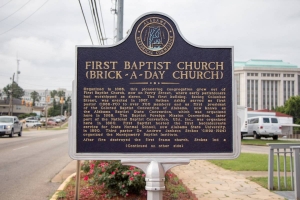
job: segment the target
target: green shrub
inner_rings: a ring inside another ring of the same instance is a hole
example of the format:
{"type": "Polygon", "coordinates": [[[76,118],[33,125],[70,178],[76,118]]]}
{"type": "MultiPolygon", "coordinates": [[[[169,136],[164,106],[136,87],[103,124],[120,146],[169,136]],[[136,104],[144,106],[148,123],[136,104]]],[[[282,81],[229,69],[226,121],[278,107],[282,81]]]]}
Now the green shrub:
{"type": "Polygon", "coordinates": [[[35,113],[25,113],[23,114],[18,115],[18,118],[21,119],[25,119],[27,117],[34,117],[38,115],[35,113]]]}
{"type": "Polygon", "coordinates": [[[145,182],[145,175],[142,170],[132,166],[126,166],[122,165],[120,161],[85,161],[82,167],[83,171],[87,174],[83,180],[89,181],[89,185],[102,185],[107,191],[106,198],[109,198],[120,195],[124,197],[128,196],[130,194],[140,194],[145,188],[146,183],[145,182]]]}

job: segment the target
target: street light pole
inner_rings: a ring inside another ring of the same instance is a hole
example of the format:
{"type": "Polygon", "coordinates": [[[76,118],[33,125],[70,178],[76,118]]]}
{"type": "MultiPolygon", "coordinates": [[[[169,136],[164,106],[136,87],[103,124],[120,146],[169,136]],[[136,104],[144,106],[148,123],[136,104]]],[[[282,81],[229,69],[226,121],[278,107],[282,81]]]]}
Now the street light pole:
{"type": "MultiPolygon", "coordinates": [[[[60,100],[61,106],[61,115],[62,117],[63,107],[64,100],[62,96],[60,100]]],[[[60,126],[61,128],[61,124],[62,124],[61,122],[60,126]]]]}
{"type": "Polygon", "coordinates": [[[45,92],[45,105],[46,103],[45,108],[45,113],[46,111],[45,115],[46,113],[45,126],[47,130],[47,120],[48,122],[47,117],[48,111],[47,113],[48,107],[47,109],[48,102],[47,95],[48,89],[46,89],[45,92]]]}
{"type": "Polygon", "coordinates": [[[9,115],[12,116],[13,114],[13,87],[15,72],[13,75],[11,87],[10,100],[9,111],[9,115]]]}
{"type": "Polygon", "coordinates": [[[123,0],[118,0],[117,18],[117,41],[119,41],[123,39],[123,14],[124,4],[123,0]]]}

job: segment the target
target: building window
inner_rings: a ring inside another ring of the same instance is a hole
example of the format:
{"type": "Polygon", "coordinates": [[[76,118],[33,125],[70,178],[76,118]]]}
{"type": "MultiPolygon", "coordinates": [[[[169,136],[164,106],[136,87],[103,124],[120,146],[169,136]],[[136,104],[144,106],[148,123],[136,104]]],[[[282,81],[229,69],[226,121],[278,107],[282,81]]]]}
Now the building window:
{"type": "Polygon", "coordinates": [[[284,103],[285,103],[287,99],[286,96],[287,89],[286,86],[286,81],[283,81],[283,89],[284,99],[284,103]]]}
{"type": "Polygon", "coordinates": [[[258,109],[258,80],[247,80],[247,107],[250,107],[255,110],[256,109],[258,109]]]}
{"type": "Polygon", "coordinates": [[[241,99],[240,94],[240,74],[235,74],[236,87],[237,91],[237,105],[240,105],[240,97],[241,99]]]}
{"type": "Polygon", "coordinates": [[[294,96],[294,81],[291,81],[291,95],[294,96]]]}
{"type": "Polygon", "coordinates": [[[274,87],[275,85],[275,90],[274,88],[275,92],[275,107],[274,105],[275,109],[278,105],[278,84],[276,81],[274,87]]]}
{"type": "Polygon", "coordinates": [[[258,76],[258,73],[247,73],[247,76],[258,76]]]}
{"type": "Polygon", "coordinates": [[[247,107],[251,107],[250,104],[250,80],[247,80],[247,107]]]}
{"type": "Polygon", "coordinates": [[[277,107],[278,105],[278,89],[279,81],[263,80],[262,83],[262,108],[268,109],[272,109],[277,107]]]}
{"type": "Polygon", "coordinates": [[[255,110],[258,109],[258,80],[255,80],[255,92],[256,90],[255,95],[255,107],[254,108],[255,110]]]}
{"type": "Polygon", "coordinates": [[[287,97],[289,100],[290,96],[290,81],[287,81],[288,90],[287,88],[288,93],[287,97]]]}

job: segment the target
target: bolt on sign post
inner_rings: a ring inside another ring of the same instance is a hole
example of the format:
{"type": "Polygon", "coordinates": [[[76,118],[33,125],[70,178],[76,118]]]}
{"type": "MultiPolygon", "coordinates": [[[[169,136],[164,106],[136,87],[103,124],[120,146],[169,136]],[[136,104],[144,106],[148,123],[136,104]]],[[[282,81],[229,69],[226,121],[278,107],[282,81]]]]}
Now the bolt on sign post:
{"type": "MultiPolygon", "coordinates": [[[[164,170],[179,164],[188,163],[190,159],[233,159],[239,156],[240,150],[240,135],[237,130],[237,122],[234,84],[233,77],[233,47],[229,46],[201,46],[190,43],[182,36],[176,23],[168,16],[162,13],[147,13],[136,20],[126,38],[116,44],[108,46],[76,46],[76,78],[73,84],[72,124],[69,129],[70,140],[69,153],[72,158],[79,160],[120,160],[126,164],[136,163],[145,171],[150,171],[145,180],[151,181],[153,176],[161,177],[161,163],[164,170]]],[[[150,190],[161,190],[165,187],[152,187],[151,184],[145,187],[150,190]]]]}

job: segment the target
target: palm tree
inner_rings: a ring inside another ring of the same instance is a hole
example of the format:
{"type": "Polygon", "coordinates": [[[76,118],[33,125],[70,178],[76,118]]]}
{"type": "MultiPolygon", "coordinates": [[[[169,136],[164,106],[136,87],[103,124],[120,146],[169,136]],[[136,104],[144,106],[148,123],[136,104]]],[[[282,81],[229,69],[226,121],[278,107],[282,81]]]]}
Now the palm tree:
{"type": "Polygon", "coordinates": [[[38,92],[34,91],[32,92],[31,92],[30,96],[31,94],[31,99],[33,100],[32,104],[33,102],[33,106],[35,106],[35,103],[36,101],[39,102],[41,98],[38,92]]]}
{"type": "Polygon", "coordinates": [[[54,98],[57,94],[58,92],[55,90],[51,91],[50,90],[50,94],[51,98],[54,98]]]}
{"type": "Polygon", "coordinates": [[[57,96],[61,99],[61,97],[65,97],[65,92],[61,90],[57,92],[57,96]]]}

